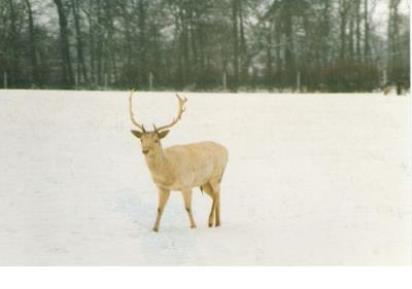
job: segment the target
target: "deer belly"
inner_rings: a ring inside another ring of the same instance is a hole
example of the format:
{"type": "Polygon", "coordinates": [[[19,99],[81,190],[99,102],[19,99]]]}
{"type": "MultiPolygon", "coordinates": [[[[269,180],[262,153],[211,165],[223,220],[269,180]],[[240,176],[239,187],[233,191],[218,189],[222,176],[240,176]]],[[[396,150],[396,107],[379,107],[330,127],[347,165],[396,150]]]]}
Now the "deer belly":
{"type": "Polygon", "coordinates": [[[209,181],[213,171],[213,166],[208,164],[209,165],[197,166],[196,166],[192,168],[191,177],[192,175],[191,184],[193,186],[199,186],[204,184],[208,182],[209,181]]]}

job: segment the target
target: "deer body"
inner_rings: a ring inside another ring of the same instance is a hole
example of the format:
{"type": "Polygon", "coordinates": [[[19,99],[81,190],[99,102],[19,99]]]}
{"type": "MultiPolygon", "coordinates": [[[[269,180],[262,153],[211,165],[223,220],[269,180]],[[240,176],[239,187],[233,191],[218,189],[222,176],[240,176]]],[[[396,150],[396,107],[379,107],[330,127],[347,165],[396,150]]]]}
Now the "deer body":
{"type": "Polygon", "coordinates": [[[157,232],[159,230],[160,220],[171,191],[181,191],[183,196],[185,208],[188,214],[191,228],[196,227],[191,208],[192,190],[194,187],[198,187],[212,198],[212,206],[208,221],[209,227],[220,225],[220,185],[228,159],[228,150],[223,146],[214,142],[202,142],[183,145],[178,145],[163,149],[160,140],[168,134],[169,130],[165,130],[176,124],[184,111],[184,104],[187,99],[181,99],[178,95],[179,105],[179,112],[177,118],[169,125],[158,128],[154,127],[154,131],[148,132],[134,118],[132,110],[132,92],[129,97],[129,107],[130,117],[132,121],[139,130],[132,130],[133,135],[140,139],[143,153],[148,167],[153,180],[158,189],[159,197],[157,216],[153,230],[157,232]]]}
{"type": "Polygon", "coordinates": [[[228,154],[226,148],[219,144],[212,142],[203,142],[184,145],[178,145],[167,148],[152,157],[146,155],[146,162],[152,176],[153,181],[157,186],[168,190],[179,191],[190,188],[199,187],[207,183],[212,180],[220,179],[223,175],[224,170],[228,159],[228,154]]]}

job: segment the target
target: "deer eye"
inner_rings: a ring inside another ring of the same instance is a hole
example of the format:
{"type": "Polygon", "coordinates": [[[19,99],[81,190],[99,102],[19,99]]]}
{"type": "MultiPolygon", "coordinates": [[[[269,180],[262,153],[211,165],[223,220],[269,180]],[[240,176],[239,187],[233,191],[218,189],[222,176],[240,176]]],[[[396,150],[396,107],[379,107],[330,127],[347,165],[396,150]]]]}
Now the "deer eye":
{"type": "Polygon", "coordinates": [[[158,143],[159,143],[159,140],[156,140],[153,142],[158,143]]]}

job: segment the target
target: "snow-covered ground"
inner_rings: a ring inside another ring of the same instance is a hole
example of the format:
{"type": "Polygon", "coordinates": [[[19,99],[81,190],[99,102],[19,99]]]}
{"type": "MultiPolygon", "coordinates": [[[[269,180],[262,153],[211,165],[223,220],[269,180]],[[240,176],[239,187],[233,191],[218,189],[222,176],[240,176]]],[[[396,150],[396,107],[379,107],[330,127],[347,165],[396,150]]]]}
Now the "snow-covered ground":
{"type": "MultiPolygon", "coordinates": [[[[140,145],[129,131],[132,127],[128,117],[127,92],[93,92],[1,90],[0,99],[0,265],[400,265],[411,264],[411,156],[411,121],[410,100],[409,96],[386,96],[375,94],[332,95],[264,94],[209,94],[185,93],[188,99],[187,110],[180,122],[164,141],[164,146],[204,140],[218,141],[228,147],[230,156],[222,187],[222,228],[207,228],[207,219],[211,201],[197,189],[193,192],[193,209],[198,228],[191,231],[180,193],[172,194],[163,217],[159,234],[151,231],[156,212],[157,194],[140,151],[140,145]]],[[[138,93],[135,103],[137,113],[147,126],[168,121],[175,115],[176,101],[173,93],[138,93]]]]}

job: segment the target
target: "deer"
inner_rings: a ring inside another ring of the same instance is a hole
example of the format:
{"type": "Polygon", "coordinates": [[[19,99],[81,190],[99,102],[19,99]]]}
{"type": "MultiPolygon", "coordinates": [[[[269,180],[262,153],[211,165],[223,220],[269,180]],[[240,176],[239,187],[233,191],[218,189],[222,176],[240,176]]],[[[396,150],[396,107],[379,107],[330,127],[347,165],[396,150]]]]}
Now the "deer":
{"type": "Polygon", "coordinates": [[[223,176],[228,160],[228,151],[226,147],[215,142],[208,141],[171,146],[167,148],[163,148],[161,142],[168,134],[171,128],[175,126],[180,120],[185,109],[186,98],[183,98],[177,94],[178,106],[177,116],[168,124],[157,127],[153,123],[153,130],[149,131],[145,129],[143,124],[136,120],[133,110],[133,97],[134,91],[132,90],[129,95],[129,114],[131,122],[136,127],[130,131],[140,142],[141,146],[141,150],[144,156],[147,167],[158,192],[158,202],[156,219],[153,227],[153,231],[158,232],[162,215],[166,206],[171,191],[180,191],[183,197],[185,209],[189,219],[191,229],[196,228],[196,224],[194,219],[191,205],[193,188],[199,187],[201,191],[206,193],[212,200],[212,205],[208,220],[208,227],[217,227],[221,225],[220,216],[220,202],[221,184],[223,176]]]}

